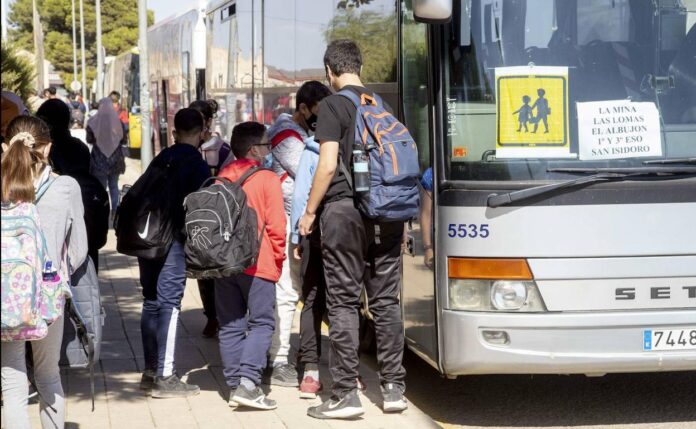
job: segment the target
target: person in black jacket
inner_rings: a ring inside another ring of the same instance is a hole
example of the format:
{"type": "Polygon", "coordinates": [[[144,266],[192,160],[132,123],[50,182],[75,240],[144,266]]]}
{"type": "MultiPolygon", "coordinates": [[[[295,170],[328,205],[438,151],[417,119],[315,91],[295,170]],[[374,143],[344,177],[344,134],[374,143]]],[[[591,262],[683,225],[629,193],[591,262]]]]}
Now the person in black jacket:
{"type": "Polygon", "coordinates": [[[80,140],[72,136],[69,129],[71,117],[71,112],[65,103],[57,99],[50,99],[43,103],[37,112],[37,116],[43,120],[49,125],[51,138],[53,143],[48,156],[54,172],[72,177],[78,182],[81,190],[84,208],[84,218],[87,230],[88,244],[88,254],[94,262],[95,269],[98,273],[99,264],[98,250],[105,245],[108,231],[109,213],[109,201],[107,192],[95,177],[90,174],[90,153],[88,147],[80,140]]]}
{"type": "MultiPolygon", "coordinates": [[[[205,127],[203,116],[195,109],[185,108],[178,111],[174,118],[174,136],[175,144],[159,153],[152,161],[152,165],[168,164],[177,166],[170,184],[172,190],[169,204],[171,221],[174,232],[174,238],[165,257],[161,259],[147,259],[139,257],[140,280],[144,300],[141,318],[141,330],[145,362],[145,369],[139,386],[153,397],[164,398],[183,397],[199,394],[199,386],[185,383],[178,378],[175,369],[176,330],[186,283],[185,269],[184,238],[183,232],[185,216],[183,201],[188,194],[198,190],[210,176],[210,170],[198,151],[205,127]]],[[[149,219],[144,228],[145,236],[149,227],[149,219]]]]}
{"type": "Polygon", "coordinates": [[[57,99],[51,99],[44,102],[38,110],[36,115],[43,120],[49,125],[51,137],[53,144],[49,154],[49,158],[54,172],[60,174],[72,176],[73,173],[89,173],[90,163],[90,153],[88,147],[80,140],[72,136],[69,129],[70,125],[71,115],[69,108],[65,103],[57,99]]]}

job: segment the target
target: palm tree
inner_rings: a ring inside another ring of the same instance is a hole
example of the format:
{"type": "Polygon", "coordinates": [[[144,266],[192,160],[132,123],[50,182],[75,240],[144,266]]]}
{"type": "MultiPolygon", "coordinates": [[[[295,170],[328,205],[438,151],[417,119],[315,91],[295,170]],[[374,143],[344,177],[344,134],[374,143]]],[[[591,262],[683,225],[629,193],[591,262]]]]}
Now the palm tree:
{"type": "Polygon", "coordinates": [[[25,105],[29,106],[28,99],[32,92],[35,78],[35,71],[33,66],[25,59],[17,56],[14,48],[7,43],[2,43],[1,48],[1,63],[0,68],[1,72],[2,90],[10,91],[18,95],[24,101],[25,105]]]}

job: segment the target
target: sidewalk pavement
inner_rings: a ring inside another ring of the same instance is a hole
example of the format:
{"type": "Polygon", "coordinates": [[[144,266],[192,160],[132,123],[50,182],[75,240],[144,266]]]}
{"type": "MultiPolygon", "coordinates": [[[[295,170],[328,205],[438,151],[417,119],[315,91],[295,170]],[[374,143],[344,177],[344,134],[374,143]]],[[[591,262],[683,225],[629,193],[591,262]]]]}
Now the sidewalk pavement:
{"type": "MultiPolygon", "coordinates": [[[[203,429],[230,428],[260,429],[265,428],[292,429],[337,428],[423,428],[438,427],[434,421],[411,403],[408,410],[401,414],[384,414],[381,409],[381,395],[375,370],[363,362],[360,371],[368,390],[360,397],[366,412],[363,417],[354,421],[316,420],[306,415],[307,407],[320,403],[320,399],[300,400],[297,388],[263,386],[271,399],[277,400],[278,408],[272,411],[252,411],[243,407],[235,411],[227,405],[229,390],[224,382],[217,340],[201,338],[201,332],[206,322],[195,280],[188,280],[177,330],[176,368],[183,379],[200,386],[201,394],[189,398],[155,399],[148,397],[139,390],[139,381],[144,362],[140,330],[142,299],[136,259],[119,254],[115,250],[115,238],[111,230],[108,242],[100,252],[100,281],[102,300],[106,315],[100,365],[95,372],[95,410],[91,412],[91,400],[88,370],[69,370],[62,373],[63,385],[66,395],[66,429],[92,429],[199,428],[203,429]]],[[[139,173],[139,162],[128,159],[128,171],[121,179],[120,184],[133,184],[139,173]]],[[[328,356],[325,352],[320,365],[321,380],[324,386],[330,386],[328,375],[328,356]]],[[[40,428],[38,404],[32,404],[29,409],[33,427],[40,428]]],[[[296,317],[292,341],[295,351],[298,342],[299,310],[296,317]]],[[[325,334],[322,350],[330,350],[325,334]]],[[[328,398],[329,389],[325,388],[321,399],[328,398]]]]}

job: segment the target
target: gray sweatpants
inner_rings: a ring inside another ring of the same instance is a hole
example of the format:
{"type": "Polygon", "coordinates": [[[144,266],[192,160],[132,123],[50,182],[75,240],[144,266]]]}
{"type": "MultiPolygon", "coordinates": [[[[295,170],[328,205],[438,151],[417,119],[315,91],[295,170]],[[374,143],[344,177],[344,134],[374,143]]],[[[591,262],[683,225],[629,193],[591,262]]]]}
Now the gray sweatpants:
{"type": "MultiPolygon", "coordinates": [[[[64,320],[61,316],[49,327],[47,336],[39,341],[30,341],[33,358],[35,383],[41,397],[40,408],[40,417],[43,429],[52,428],[63,429],[65,416],[64,394],[61,382],[59,367],[60,350],[62,341],[64,320]]],[[[28,402],[28,384],[25,354],[25,341],[1,342],[1,357],[2,367],[1,371],[3,403],[3,417],[5,429],[31,429],[27,408],[28,402]]]]}

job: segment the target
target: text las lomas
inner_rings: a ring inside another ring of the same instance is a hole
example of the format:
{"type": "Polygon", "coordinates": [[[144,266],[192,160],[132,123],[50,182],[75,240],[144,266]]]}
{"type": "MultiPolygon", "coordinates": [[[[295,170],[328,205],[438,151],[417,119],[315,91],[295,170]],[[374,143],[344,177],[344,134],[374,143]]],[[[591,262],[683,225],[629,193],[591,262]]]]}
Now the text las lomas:
{"type": "Polygon", "coordinates": [[[617,100],[615,101],[577,103],[580,160],[588,160],[611,159],[640,157],[658,157],[662,155],[659,127],[659,114],[654,102],[631,102],[627,100],[617,100]]]}

